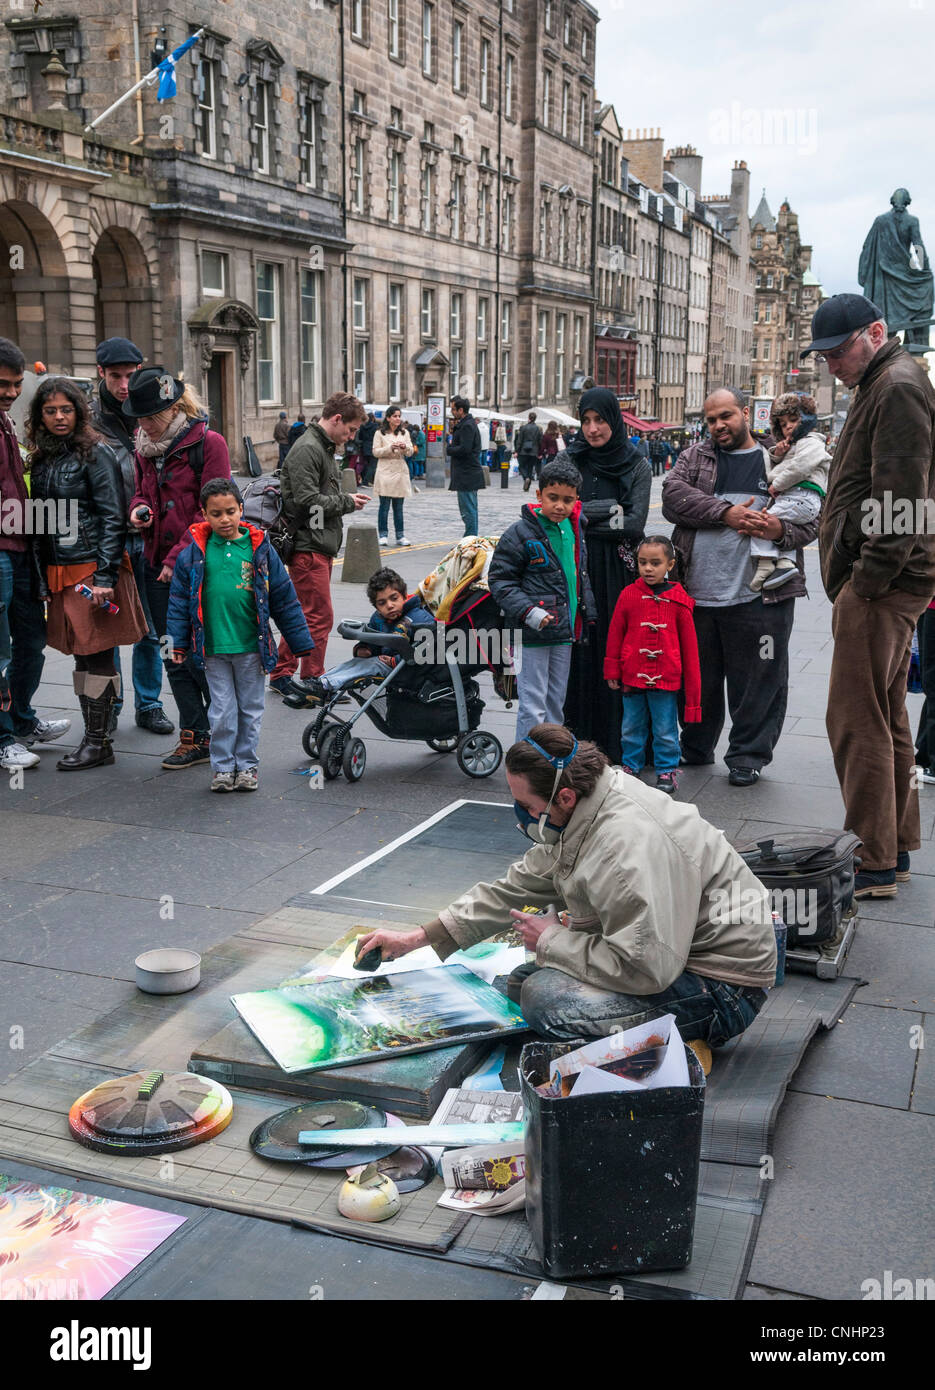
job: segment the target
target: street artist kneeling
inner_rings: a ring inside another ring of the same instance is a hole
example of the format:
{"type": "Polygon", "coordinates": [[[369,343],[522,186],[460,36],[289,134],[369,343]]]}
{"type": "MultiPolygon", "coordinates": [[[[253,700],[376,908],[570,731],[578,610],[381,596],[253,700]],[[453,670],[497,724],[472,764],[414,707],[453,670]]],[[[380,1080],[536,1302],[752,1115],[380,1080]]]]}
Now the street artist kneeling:
{"type": "Polygon", "coordinates": [[[530,1027],[544,1037],[560,1039],[608,1035],[671,1011],[685,1040],[701,1039],[715,1048],[746,1029],[762,1007],[776,971],[776,945],[767,892],[719,830],[702,819],[693,805],[680,803],[609,764],[595,744],[577,740],[562,725],[541,724],[506,753],[506,775],[524,830],[537,843],[494,884],[478,883],[425,926],[403,934],[378,929],[360,941],[358,956],[380,945],[384,959],[394,959],[429,943],[442,958],[505,929],[510,915],[537,963],[524,965],[508,976],[505,993],[519,1006],[530,1027]],[[563,910],[530,916],[521,909],[554,905],[563,910]]]}

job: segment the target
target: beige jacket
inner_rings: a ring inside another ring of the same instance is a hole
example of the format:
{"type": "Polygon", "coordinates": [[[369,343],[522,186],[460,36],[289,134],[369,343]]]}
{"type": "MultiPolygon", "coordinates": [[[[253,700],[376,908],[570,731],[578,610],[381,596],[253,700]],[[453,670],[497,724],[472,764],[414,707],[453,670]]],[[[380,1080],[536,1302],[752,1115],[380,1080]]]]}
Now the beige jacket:
{"type": "Polygon", "coordinates": [[[718,829],[701,819],[694,805],[677,802],[617,769],[605,768],[592,794],[578,803],[557,847],[535,846],[495,884],[480,883],[439,913],[440,924],[427,928],[428,939],[442,957],[479,941],[510,925],[509,909],[554,904],[568,909],[570,925],[548,927],[539,940],[536,958],[540,966],[554,967],[596,988],[640,995],[660,993],[686,970],[741,986],[767,988],[774,984],[777,959],[768,893],[718,829]]]}
{"type": "Polygon", "coordinates": [[[823,495],[827,492],[831,458],[820,435],[815,431],[798,440],[781,459],[774,459],[772,449],[770,455],[772,466],[767,469],[768,482],[782,492],[807,480],[821,488],[823,495]]]}
{"type": "Polygon", "coordinates": [[[378,460],[372,493],[376,497],[412,497],[412,491],[409,471],[406,459],[416,451],[408,432],[404,428],[400,434],[385,433],[378,429],[373,436],[373,453],[378,460]],[[405,451],[400,454],[393,446],[400,443],[406,444],[405,451]]]}

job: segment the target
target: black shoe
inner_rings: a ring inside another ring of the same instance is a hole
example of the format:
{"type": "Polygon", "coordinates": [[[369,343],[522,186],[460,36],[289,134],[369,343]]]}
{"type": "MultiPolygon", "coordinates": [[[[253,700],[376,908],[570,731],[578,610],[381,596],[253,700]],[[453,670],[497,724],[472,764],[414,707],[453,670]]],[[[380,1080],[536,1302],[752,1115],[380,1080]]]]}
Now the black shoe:
{"type": "Polygon", "coordinates": [[[306,679],[291,679],[288,695],[302,696],[309,705],[317,705],[325,703],[331,694],[318,678],[310,677],[306,679]]]}
{"type": "Polygon", "coordinates": [[[734,786],[747,787],[754,785],[759,779],[760,774],[759,770],[751,768],[731,768],[729,772],[729,784],[734,786]]]}
{"type": "Polygon", "coordinates": [[[207,735],[197,734],[190,730],[181,730],[179,743],[174,753],[162,760],[162,767],[168,770],[178,770],[210,761],[209,740],[207,735]]]}
{"type": "Polygon", "coordinates": [[[897,882],[909,882],[911,877],[910,868],[910,855],[908,851],[902,851],[898,853],[895,871],[895,878],[897,882]]]}
{"type": "Polygon", "coordinates": [[[137,726],[155,734],[164,735],[169,735],[175,732],[175,726],[166,716],[162,707],[157,706],[138,712],[135,721],[137,726]]]}
{"type": "Polygon", "coordinates": [[[894,897],[898,892],[895,867],[887,870],[875,871],[859,871],[855,877],[855,885],[854,898],[859,899],[870,897],[894,897]]]}
{"type": "Polygon", "coordinates": [[[115,760],[112,744],[109,737],[109,728],[112,711],[116,696],[112,687],[99,697],[82,697],[82,703],[85,725],[85,733],[77,749],[61,758],[56,764],[57,770],[67,771],[78,770],[113,764],[115,760]]]}
{"type": "Polygon", "coordinates": [[[287,676],[283,676],[269,681],[269,688],[282,696],[293,693],[293,686],[292,679],[287,676]]]}

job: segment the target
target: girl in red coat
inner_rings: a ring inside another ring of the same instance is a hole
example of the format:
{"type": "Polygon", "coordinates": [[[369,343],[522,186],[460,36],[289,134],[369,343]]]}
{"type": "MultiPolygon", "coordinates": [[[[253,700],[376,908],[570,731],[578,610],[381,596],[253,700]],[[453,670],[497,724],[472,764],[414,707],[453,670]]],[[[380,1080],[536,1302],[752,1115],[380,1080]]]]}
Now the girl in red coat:
{"type": "Polygon", "coordinates": [[[697,643],[692,616],[694,602],[681,585],[669,578],[675,566],[675,551],[669,538],[655,535],[641,542],[637,555],[639,577],[621,591],[610,626],[604,664],[604,676],[612,690],[623,687],[622,762],[625,771],[637,776],[643,767],[645,745],[651,727],[657,788],[672,796],[677,789],[677,769],[679,761],[678,694],[684,684],[685,697],[684,722],[700,722],[700,675],[697,643]]]}

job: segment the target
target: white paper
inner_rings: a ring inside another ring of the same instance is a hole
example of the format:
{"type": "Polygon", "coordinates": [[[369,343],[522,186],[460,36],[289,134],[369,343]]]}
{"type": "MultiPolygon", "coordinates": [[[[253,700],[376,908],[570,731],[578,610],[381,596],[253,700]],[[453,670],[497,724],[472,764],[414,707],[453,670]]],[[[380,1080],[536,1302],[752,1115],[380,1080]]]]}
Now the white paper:
{"type": "Polygon", "coordinates": [[[488,947],[483,954],[471,954],[481,948],[473,947],[459,951],[446,958],[445,965],[462,965],[490,984],[498,976],[507,975],[526,962],[526,950],[524,946],[512,947],[505,943],[496,943],[492,948],[488,947]]]}
{"type": "Polygon", "coordinates": [[[632,1028],[598,1040],[553,1061],[550,1066],[550,1081],[554,1083],[557,1077],[571,1078],[586,1069],[595,1070],[644,1050],[655,1039],[660,1040],[666,1049],[661,1063],[653,1073],[640,1082],[603,1072],[604,1082],[598,1082],[592,1075],[582,1082],[575,1082],[571,1093],[580,1095],[596,1091],[626,1091],[688,1086],[690,1082],[684,1045],[671,1013],[632,1028]]]}
{"type": "Polygon", "coordinates": [[[601,1092],[635,1091],[647,1089],[640,1083],[593,1066],[583,1066],[571,1088],[570,1096],[576,1096],[601,1092]]]}

